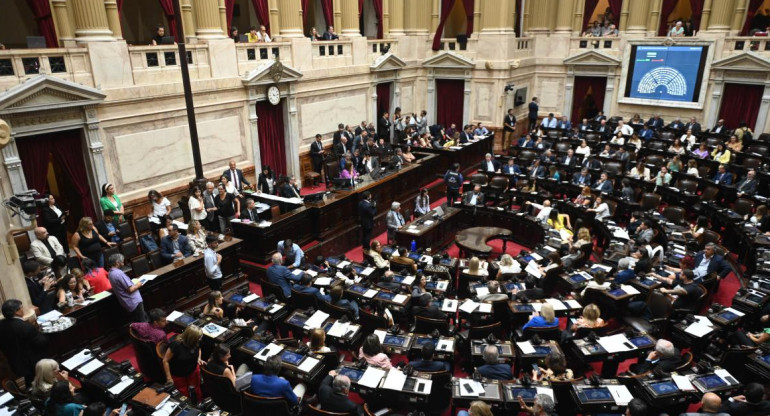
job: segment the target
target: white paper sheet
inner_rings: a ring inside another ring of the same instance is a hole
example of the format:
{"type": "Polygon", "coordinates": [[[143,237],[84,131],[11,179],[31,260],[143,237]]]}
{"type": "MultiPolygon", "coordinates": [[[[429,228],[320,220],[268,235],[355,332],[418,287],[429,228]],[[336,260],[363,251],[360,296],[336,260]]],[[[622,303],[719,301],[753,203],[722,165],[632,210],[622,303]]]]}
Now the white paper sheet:
{"type": "Polygon", "coordinates": [[[449,282],[445,280],[437,282],[436,289],[437,290],[442,291],[446,291],[449,282]]]}
{"type": "Polygon", "coordinates": [[[37,321],[38,323],[42,323],[50,321],[54,321],[58,319],[62,316],[64,316],[57,310],[53,310],[37,317],[37,321]]]}
{"type": "Polygon", "coordinates": [[[606,271],[604,272],[609,272],[613,269],[611,268],[613,267],[602,264],[593,264],[595,265],[591,266],[591,269],[597,268],[606,271]]]}
{"type": "Polygon", "coordinates": [[[570,307],[570,308],[577,309],[581,309],[582,307],[582,305],[577,301],[573,299],[570,299],[565,301],[570,307]]]}
{"type": "Polygon", "coordinates": [[[349,261],[340,261],[336,267],[338,269],[342,269],[346,266],[351,264],[350,263],[349,261]]]}
{"type": "Polygon", "coordinates": [[[543,257],[537,253],[536,252],[533,252],[529,254],[531,255],[529,256],[534,257],[532,258],[536,260],[534,261],[539,261],[543,259],[543,257]]]}
{"type": "Polygon", "coordinates": [[[689,325],[684,331],[694,336],[699,338],[713,331],[713,328],[700,322],[696,322],[689,325]]]}
{"type": "Polygon", "coordinates": [[[476,309],[479,304],[469,299],[468,298],[459,308],[460,310],[467,313],[471,313],[476,309]]]}
{"type": "Polygon", "coordinates": [[[485,389],[480,382],[469,379],[460,379],[460,395],[466,397],[479,397],[479,395],[485,393],[485,389]],[[466,387],[466,386],[470,388],[470,393],[466,387]]]}
{"type": "Polygon", "coordinates": [[[62,365],[68,370],[72,370],[80,365],[85,363],[90,360],[94,358],[88,349],[83,349],[75,355],[62,363],[62,365]]]}
{"type": "Polygon", "coordinates": [[[385,375],[386,371],[379,368],[373,367],[368,367],[358,382],[360,385],[371,388],[376,388],[379,386],[380,382],[385,375]]]}
{"type": "Polygon", "coordinates": [[[485,286],[480,286],[475,289],[477,297],[487,296],[486,295],[490,293],[489,292],[488,288],[485,286]]]}
{"type": "Polygon", "coordinates": [[[479,312],[482,313],[491,313],[492,311],[492,304],[490,303],[483,303],[479,304],[479,312]]]}
{"type": "Polygon", "coordinates": [[[516,343],[520,350],[521,350],[523,354],[532,354],[536,352],[535,348],[532,345],[529,341],[525,341],[523,342],[518,342],[516,343]]]}
{"type": "Polygon", "coordinates": [[[203,334],[215,339],[216,338],[223,333],[227,331],[227,328],[221,326],[213,323],[208,323],[210,324],[205,325],[202,329],[203,334]]]}
{"type": "Polygon", "coordinates": [[[183,315],[183,313],[175,310],[173,311],[167,315],[167,320],[170,321],[174,321],[183,315]]]}
{"type": "Polygon", "coordinates": [[[393,297],[392,302],[401,304],[405,302],[407,299],[407,295],[402,294],[398,294],[393,297]]]}
{"type": "Polygon", "coordinates": [[[295,276],[300,276],[305,272],[301,269],[294,269],[291,273],[295,276]]]}
{"type": "Polygon", "coordinates": [[[731,312],[741,317],[745,315],[744,313],[730,307],[728,307],[723,310],[731,312]]]}
{"type": "Polygon", "coordinates": [[[315,280],[314,284],[320,286],[328,286],[331,284],[332,280],[330,277],[319,277],[315,280]]]}
{"type": "Polygon", "coordinates": [[[313,329],[322,327],[323,323],[329,318],[329,314],[319,310],[314,313],[305,323],[305,329],[313,329]]]}
{"type": "Polygon", "coordinates": [[[633,345],[629,341],[624,334],[616,334],[618,335],[607,336],[599,338],[598,343],[609,353],[614,353],[624,351],[629,351],[635,348],[629,348],[626,344],[633,345]]]}
{"type": "Polygon", "coordinates": [[[563,302],[557,299],[551,298],[545,299],[548,304],[552,305],[554,310],[557,311],[562,310],[566,310],[568,309],[564,304],[563,302]]]}
{"type": "Polygon", "coordinates": [[[319,273],[313,270],[309,269],[304,272],[308,274],[312,277],[316,277],[318,274],[319,273]]]}
{"type": "Polygon", "coordinates": [[[610,392],[616,404],[620,406],[624,406],[628,404],[633,398],[633,396],[625,385],[607,385],[606,387],[610,392]]]}
{"type": "Polygon", "coordinates": [[[634,287],[629,285],[621,284],[620,287],[623,291],[630,295],[634,295],[639,294],[641,293],[634,287]]]}
{"type": "Polygon", "coordinates": [[[695,391],[695,387],[692,384],[688,376],[672,375],[672,378],[676,385],[679,390],[686,391],[695,391]]]}
{"type": "Polygon", "coordinates": [[[259,298],[259,295],[253,293],[246,296],[243,298],[242,303],[248,304],[255,300],[259,298]]]}
{"type": "Polygon", "coordinates": [[[7,392],[0,396],[0,406],[2,406],[4,405],[13,399],[14,397],[11,393],[7,392]]]}
{"type": "Polygon", "coordinates": [[[403,373],[402,369],[396,368],[391,368],[388,372],[384,383],[382,388],[392,390],[401,391],[407,379],[407,375],[403,373]]]}
{"type": "Polygon", "coordinates": [[[282,344],[271,343],[264,348],[253,356],[256,358],[263,361],[266,361],[266,359],[281,352],[284,348],[282,344]]]}
{"type": "Polygon", "coordinates": [[[442,304],[441,310],[445,312],[455,313],[457,311],[458,307],[458,301],[454,299],[444,299],[443,303],[442,304]]]}
{"type": "Polygon", "coordinates": [[[319,363],[319,360],[315,358],[309,356],[304,359],[298,368],[301,371],[308,373],[319,363]]]}
{"type": "Polygon", "coordinates": [[[629,240],[630,239],[627,230],[621,228],[617,228],[613,230],[613,237],[629,240]]]}
{"type": "Polygon", "coordinates": [[[380,330],[378,329],[373,332],[379,339],[380,343],[383,343],[386,335],[386,333],[384,330],[380,330]]]}
{"type": "Polygon", "coordinates": [[[364,276],[369,276],[373,271],[374,273],[375,269],[371,267],[366,267],[360,274],[364,276]]]}
{"type": "Polygon", "coordinates": [[[544,394],[549,396],[553,399],[554,397],[552,388],[540,387],[536,387],[536,393],[539,394],[544,394]]]}
{"type": "Polygon", "coordinates": [[[405,276],[403,280],[402,279],[401,284],[406,286],[410,286],[414,283],[415,279],[415,276],[405,276]]]}
{"type": "Polygon", "coordinates": [[[118,395],[124,390],[133,384],[133,379],[129,377],[125,376],[124,375],[120,382],[111,388],[109,390],[110,393],[117,396],[118,395]]]}
{"type": "Polygon", "coordinates": [[[341,321],[336,321],[332,326],[329,331],[328,334],[329,336],[338,337],[342,337],[348,330],[350,324],[346,322],[345,323],[339,322],[341,321]]]}
{"type": "Polygon", "coordinates": [[[95,359],[82,366],[78,369],[78,372],[86,376],[90,374],[94,371],[104,366],[104,363],[97,359],[95,359]]]}
{"type": "Polygon", "coordinates": [[[437,344],[436,351],[452,351],[453,349],[454,344],[454,340],[450,339],[440,339],[437,344]]]}
{"type": "Polygon", "coordinates": [[[179,221],[175,220],[174,219],[173,224],[177,225],[180,230],[187,230],[188,228],[188,224],[184,224],[186,223],[179,221]]]}
{"type": "Polygon", "coordinates": [[[157,410],[152,413],[152,416],[169,416],[174,412],[178,405],[178,403],[174,401],[169,401],[170,395],[158,405],[157,410]]]}
{"type": "Polygon", "coordinates": [[[268,312],[271,314],[273,314],[282,309],[284,305],[276,303],[271,306],[268,312]]]}
{"type": "Polygon", "coordinates": [[[541,309],[543,304],[539,302],[535,302],[530,304],[533,308],[535,311],[540,312],[541,309]]]}
{"type": "Polygon", "coordinates": [[[527,265],[524,271],[538,278],[542,277],[542,274],[534,260],[531,260],[527,265]]]}
{"type": "Polygon", "coordinates": [[[714,374],[718,376],[724,380],[727,384],[734,384],[729,381],[728,382],[728,377],[734,379],[728,371],[724,369],[714,369],[714,374]]]}
{"type": "Polygon", "coordinates": [[[373,289],[368,289],[363,295],[364,297],[369,298],[373,298],[377,295],[378,291],[373,289]]]}

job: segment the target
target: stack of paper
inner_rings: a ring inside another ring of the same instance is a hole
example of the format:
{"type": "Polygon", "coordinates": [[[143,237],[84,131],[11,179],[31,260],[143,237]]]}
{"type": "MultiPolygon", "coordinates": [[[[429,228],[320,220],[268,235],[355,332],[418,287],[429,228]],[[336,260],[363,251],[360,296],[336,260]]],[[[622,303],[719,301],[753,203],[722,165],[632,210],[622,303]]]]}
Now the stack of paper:
{"type": "Polygon", "coordinates": [[[173,311],[167,315],[167,320],[170,321],[174,321],[183,315],[183,313],[175,310],[173,311]]]}
{"type": "Polygon", "coordinates": [[[283,308],[283,305],[277,303],[272,305],[271,306],[268,312],[271,314],[273,314],[277,312],[282,308],[283,308]]]}
{"type": "Polygon", "coordinates": [[[392,302],[400,304],[405,302],[407,299],[407,295],[402,294],[398,294],[393,297],[392,302]]]}
{"type": "Polygon", "coordinates": [[[134,380],[130,377],[126,376],[123,376],[120,382],[109,389],[109,392],[114,395],[117,396],[127,388],[132,385],[134,380]]]}
{"type": "Polygon", "coordinates": [[[295,276],[301,276],[304,272],[304,270],[300,269],[294,269],[291,273],[295,276]]]}
{"type": "Polygon", "coordinates": [[[535,348],[532,345],[529,341],[525,341],[523,342],[518,342],[516,343],[520,350],[521,350],[523,354],[532,354],[536,352],[535,348]]]}
{"type": "Polygon", "coordinates": [[[315,280],[314,284],[320,286],[328,286],[331,284],[332,280],[330,277],[319,277],[315,280]]]}
{"type": "Polygon", "coordinates": [[[259,295],[253,293],[247,296],[246,296],[242,299],[242,303],[248,304],[255,300],[259,298],[259,295]]]}
{"type": "Polygon", "coordinates": [[[363,270],[362,270],[360,274],[364,276],[368,276],[373,272],[376,270],[372,267],[368,267],[363,270]]]}
{"type": "Polygon", "coordinates": [[[407,375],[399,368],[391,368],[388,372],[384,383],[382,388],[392,390],[401,391],[403,388],[407,379],[407,375]]]}
{"type": "Polygon", "coordinates": [[[568,309],[566,305],[561,301],[557,299],[552,298],[548,298],[547,300],[546,298],[546,302],[552,306],[555,311],[564,310],[568,309]]]}
{"type": "Polygon", "coordinates": [[[83,349],[75,355],[62,363],[62,366],[69,370],[72,370],[85,363],[95,358],[91,355],[91,351],[87,349],[83,349]]]}
{"type": "Polygon", "coordinates": [[[386,332],[383,330],[378,329],[378,330],[373,331],[373,332],[378,338],[381,343],[383,343],[386,335],[386,332]]]}
{"type": "Polygon", "coordinates": [[[363,295],[364,297],[369,298],[373,298],[377,295],[378,291],[373,289],[368,289],[363,295]]]}
{"type": "Polygon", "coordinates": [[[685,332],[699,338],[704,336],[708,334],[714,330],[713,325],[707,317],[701,316],[695,316],[696,321],[685,328],[685,332]]]}
{"type": "Polygon", "coordinates": [[[635,349],[634,345],[630,343],[624,334],[616,334],[618,335],[607,336],[599,338],[598,343],[609,353],[613,353],[632,350],[635,349]]]}
{"type": "Polygon", "coordinates": [[[336,321],[329,330],[328,335],[335,337],[342,337],[348,330],[350,324],[347,322],[343,323],[339,321],[336,321]]]}
{"type": "Polygon", "coordinates": [[[676,385],[679,390],[686,391],[696,391],[690,380],[688,376],[672,375],[672,378],[676,385]]]}
{"type": "Polygon", "coordinates": [[[458,307],[458,301],[454,299],[444,299],[441,310],[445,312],[455,313],[457,311],[458,307]]]}
{"type": "Polygon", "coordinates": [[[55,321],[59,319],[59,318],[63,316],[60,312],[56,310],[53,310],[37,317],[37,322],[40,324],[50,321],[55,321]]]}
{"type": "Polygon", "coordinates": [[[314,369],[315,367],[320,361],[314,357],[306,356],[298,368],[301,371],[308,373],[314,369]]]}
{"type": "Polygon", "coordinates": [[[260,360],[265,361],[270,357],[279,353],[284,349],[283,345],[278,344],[274,343],[271,343],[261,350],[261,351],[254,355],[254,357],[260,360]]]}
{"type": "Polygon", "coordinates": [[[414,283],[415,279],[415,276],[405,276],[401,282],[401,284],[406,286],[410,286],[414,283]]]}
{"type": "Polygon", "coordinates": [[[371,388],[378,388],[379,385],[382,379],[385,375],[385,371],[379,368],[373,367],[368,367],[358,382],[360,385],[371,388]]]}
{"type": "Polygon", "coordinates": [[[489,292],[488,287],[481,285],[483,286],[476,287],[475,292],[476,290],[476,294],[478,297],[485,296],[490,293],[489,292]]]}
{"type": "Polygon", "coordinates": [[[477,381],[470,379],[459,379],[460,387],[460,395],[466,397],[478,397],[484,394],[485,390],[481,383],[477,381]]]}
{"type": "Polygon", "coordinates": [[[471,313],[480,305],[472,300],[468,299],[459,307],[460,310],[467,313],[471,313]]]}
{"type": "Polygon", "coordinates": [[[491,313],[492,311],[492,304],[490,303],[482,303],[478,305],[480,314],[481,313],[491,313]]]}
{"type": "Polygon", "coordinates": [[[577,301],[573,299],[569,299],[565,301],[570,308],[577,309],[581,309],[582,307],[582,305],[577,301]]]}
{"type": "Polygon", "coordinates": [[[626,386],[622,385],[607,385],[606,387],[610,392],[615,402],[618,406],[625,406],[634,398],[626,386]]]}
{"type": "Polygon", "coordinates": [[[305,329],[311,329],[320,328],[328,318],[329,314],[319,310],[314,313],[305,323],[305,329]]]}
{"type": "Polygon", "coordinates": [[[97,359],[95,359],[82,366],[77,371],[85,376],[87,376],[90,374],[94,371],[104,366],[104,363],[97,359]]]}
{"type": "Polygon", "coordinates": [[[629,295],[633,295],[640,294],[640,292],[635,288],[634,287],[629,285],[621,284],[620,287],[623,291],[629,295]]]}
{"type": "Polygon", "coordinates": [[[538,278],[542,277],[542,274],[539,269],[537,263],[533,260],[531,260],[527,265],[524,271],[534,276],[534,277],[538,278]]]}

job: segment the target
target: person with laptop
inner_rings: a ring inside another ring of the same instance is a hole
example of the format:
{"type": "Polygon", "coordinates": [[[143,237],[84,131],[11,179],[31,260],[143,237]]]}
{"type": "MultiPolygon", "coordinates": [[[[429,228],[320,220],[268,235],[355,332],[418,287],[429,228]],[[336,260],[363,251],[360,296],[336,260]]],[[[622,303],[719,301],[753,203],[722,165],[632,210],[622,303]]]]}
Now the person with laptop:
{"type": "Polygon", "coordinates": [[[155,46],[164,44],[164,38],[166,38],[164,26],[160,25],[156,25],[156,32],[151,41],[151,45],[155,46]]]}

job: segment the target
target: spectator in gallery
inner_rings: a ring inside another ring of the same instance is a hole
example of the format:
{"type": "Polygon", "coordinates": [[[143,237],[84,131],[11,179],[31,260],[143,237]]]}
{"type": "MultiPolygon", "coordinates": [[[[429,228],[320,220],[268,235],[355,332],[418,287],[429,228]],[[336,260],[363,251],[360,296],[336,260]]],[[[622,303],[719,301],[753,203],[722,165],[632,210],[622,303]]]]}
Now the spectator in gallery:
{"type": "Polygon", "coordinates": [[[317,29],[314,27],[312,27],[311,30],[309,37],[311,41],[318,41],[323,40],[323,39],[322,35],[318,33],[317,29]]]}
{"type": "Polygon", "coordinates": [[[234,26],[233,25],[230,29],[230,37],[235,43],[239,43],[240,41],[240,37],[238,28],[234,26]]]}
{"type": "Polygon", "coordinates": [[[267,43],[271,42],[271,39],[266,30],[266,28],[264,25],[260,25],[260,29],[258,33],[258,42],[263,43],[267,43]]]}
{"type": "Polygon", "coordinates": [[[676,21],[675,25],[671,28],[667,35],[670,37],[684,37],[685,35],[685,29],[683,25],[683,23],[680,19],[680,21],[676,21]]]}

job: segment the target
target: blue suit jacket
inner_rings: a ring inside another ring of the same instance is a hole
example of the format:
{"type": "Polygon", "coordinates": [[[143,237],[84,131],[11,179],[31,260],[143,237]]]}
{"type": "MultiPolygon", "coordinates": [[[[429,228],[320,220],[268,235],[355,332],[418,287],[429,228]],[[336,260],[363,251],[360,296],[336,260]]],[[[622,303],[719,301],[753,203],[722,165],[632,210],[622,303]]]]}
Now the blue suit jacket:
{"type": "Polygon", "coordinates": [[[478,372],[484,377],[488,379],[499,380],[512,380],[513,378],[510,365],[501,363],[497,364],[486,364],[481,366],[477,368],[478,372]]]}
{"type": "Polygon", "coordinates": [[[518,165],[514,164],[511,172],[511,167],[508,165],[504,165],[502,168],[502,172],[505,174],[519,174],[521,173],[521,169],[518,165]]]}
{"type": "Polygon", "coordinates": [[[635,273],[633,269],[627,269],[621,271],[617,273],[614,279],[614,282],[618,284],[623,284],[635,278],[636,277],[635,273]]]}
{"type": "MultiPolygon", "coordinates": [[[[708,275],[709,273],[716,272],[719,277],[722,278],[726,277],[732,269],[723,256],[717,255],[715,254],[712,258],[708,266],[707,271],[708,275]]],[[[703,251],[702,251],[696,254],[694,262],[694,268],[698,268],[697,267],[703,259],[705,255],[703,251]]]]}
{"type": "Polygon", "coordinates": [[[265,397],[285,397],[290,404],[295,405],[298,403],[298,399],[296,395],[293,391],[291,385],[286,379],[276,376],[269,376],[262,374],[256,374],[252,376],[250,390],[251,393],[257,395],[265,397]]]}
{"type": "Polygon", "coordinates": [[[330,302],[331,300],[331,296],[322,294],[318,288],[310,286],[303,286],[300,284],[294,284],[292,288],[294,291],[305,294],[311,294],[315,296],[319,301],[323,301],[330,302]]]}
{"type": "Polygon", "coordinates": [[[266,273],[269,281],[280,286],[286,298],[291,297],[291,287],[289,281],[299,281],[301,277],[293,275],[287,267],[274,264],[268,268],[266,273]]]}
{"type": "Polygon", "coordinates": [[[732,174],[728,172],[723,173],[725,174],[718,173],[713,177],[714,182],[721,184],[730,185],[732,184],[732,174]]]}
{"type": "MultiPolygon", "coordinates": [[[[161,241],[160,253],[162,258],[168,263],[173,262],[173,253],[174,255],[173,243],[170,236],[165,236],[161,241]]],[[[178,241],[179,249],[186,258],[192,255],[192,251],[186,236],[180,234],[178,237],[178,241]]]]}
{"type": "MultiPolygon", "coordinates": [[[[613,187],[612,183],[610,180],[606,180],[608,181],[603,182],[601,186],[598,190],[602,192],[608,193],[612,193],[614,188],[613,187]]],[[[594,186],[592,186],[592,189],[597,189],[596,186],[598,184],[594,184],[594,186]]]]}
{"type": "Polygon", "coordinates": [[[422,359],[416,359],[418,360],[409,361],[409,363],[415,370],[420,371],[436,372],[445,370],[448,371],[450,370],[450,364],[446,362],[440,361],[436,361],[432,360],[430,361],[426,361],[422,359]]]}

